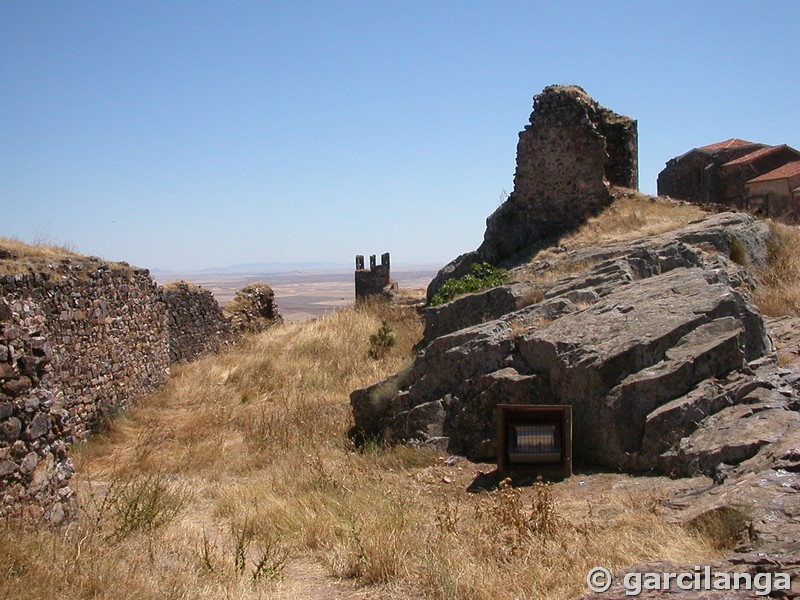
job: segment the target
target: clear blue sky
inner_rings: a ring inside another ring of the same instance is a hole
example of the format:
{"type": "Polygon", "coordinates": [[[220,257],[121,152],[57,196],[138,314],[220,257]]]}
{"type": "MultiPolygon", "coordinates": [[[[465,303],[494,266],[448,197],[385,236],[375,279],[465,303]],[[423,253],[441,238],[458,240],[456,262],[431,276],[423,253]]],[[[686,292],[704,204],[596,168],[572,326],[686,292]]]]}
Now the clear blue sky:
{"type": "Polygon", "coordinates": [[[528,121],[533,95],[552,83],[577,83],[604,106],[638,119],[641,189],[654,193],[656,176],[666,160],[691,148],[733,137],[800,148],[800,2],[642,2],[302,1],[0,1],[0,235],[73,244],[80,251],[151,268],[188,269],[252,262],[328,260],[351,263],[355,254],[392,253],[394,263],[443,263],[480,245],[487,216],[497,207],[502,190],[512,191],[517,135],[528,121]]]}

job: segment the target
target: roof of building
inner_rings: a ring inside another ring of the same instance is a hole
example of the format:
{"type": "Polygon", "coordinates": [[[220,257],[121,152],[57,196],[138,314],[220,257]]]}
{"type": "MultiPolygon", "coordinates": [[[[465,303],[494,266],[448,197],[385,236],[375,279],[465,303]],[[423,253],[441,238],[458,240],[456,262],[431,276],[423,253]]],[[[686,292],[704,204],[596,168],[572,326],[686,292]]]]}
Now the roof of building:
{"type": "Polygon", "coordinates": [[[789,162],[773,170],[747,181],[747,183],[752,183],[784,179],[800,175],[800,160],[789,162]]]}
{"type": "Polygon", "coordinates": [[[739,165],[748,163],[760,158],[782,150],[788,149],[796,153],[799,158],[800,156],[800,152],[784,144],[777,146],[771,146],[765,147],[723,164],[723,167],[739,165]]]}
{"type": "Polygon", "coordinates": [[[782,146],[767,146],[759,149],[723,164],[722,167],[739,165],[748,163],[756,159],[771,154],[782,146]]]}
{"type": "Polygon", "coordinates": [[[753,145],[756,143],[736,138],[730,138],[730,139],[697,148],[697,150],[709,151],[713,151],[744,146],[753,145]]]}

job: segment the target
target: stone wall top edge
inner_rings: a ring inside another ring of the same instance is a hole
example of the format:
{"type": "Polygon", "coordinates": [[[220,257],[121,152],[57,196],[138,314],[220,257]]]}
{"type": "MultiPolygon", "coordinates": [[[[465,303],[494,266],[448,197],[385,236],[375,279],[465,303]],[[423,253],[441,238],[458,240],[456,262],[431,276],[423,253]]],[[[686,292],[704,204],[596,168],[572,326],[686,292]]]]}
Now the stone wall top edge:
{"type": "MultiPolygon", "coordinates": [[[[539,94],[534,95],[534,107],[543,105],[558,104],[565,102],[576,102],[585,106],[592,111],[602,114],[604,121],[611,123],[635,123],[635,120],[614,111],[602,105],[593,98],[581,87],[577,85],[553,85],[545,87],[539,94]]],[[[530,122],[534,121],[532,112],[530,122]]]]}
{"type": "Polygon", "coordinates": [[[6,277],[18,278],[33,275],[41,275],[45,280],[55,275],[80,277],[109,272],[115,276],[150,276],[149,269],[137,267],[124,262],[111,262],[95,257],[60,259],[55,261],[36,257],[38,258],[13,259],[7,260],[0,259],[0,281],[6,277]]]}

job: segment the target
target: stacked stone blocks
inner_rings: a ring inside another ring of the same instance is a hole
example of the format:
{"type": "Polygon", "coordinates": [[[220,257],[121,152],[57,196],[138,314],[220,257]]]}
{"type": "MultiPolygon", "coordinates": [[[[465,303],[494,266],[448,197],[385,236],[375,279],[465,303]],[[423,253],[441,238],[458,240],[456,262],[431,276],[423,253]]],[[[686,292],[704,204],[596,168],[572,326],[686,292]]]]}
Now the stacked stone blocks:
{"type": "MultiPolygon", "coordinates": [[[[14,264],[15,257],[6,252],[0,265],[7,272],[16,269],[28,272],[0,275],[0,516],[21,515],[33,520],[59,523],[75,514],[75,496],[68,483],[73,472],[67,445],[85,438],[102,420],[125,408],[138,397],[150,392],[167,381],[170,364],[186,361],[223,348],[250,330],[251,314],[246,312],[226,318],[210,292],[184,282],[162,288],[153,281],[148,271],[120,263],[110,263],[94,258],[63,258],[53,264],[41,258],[14,264]]],[[[251,312],[263,314],[260,297],[268,298],[272,323],[281,321],[270,290],[251,300],[251,312]]]]}

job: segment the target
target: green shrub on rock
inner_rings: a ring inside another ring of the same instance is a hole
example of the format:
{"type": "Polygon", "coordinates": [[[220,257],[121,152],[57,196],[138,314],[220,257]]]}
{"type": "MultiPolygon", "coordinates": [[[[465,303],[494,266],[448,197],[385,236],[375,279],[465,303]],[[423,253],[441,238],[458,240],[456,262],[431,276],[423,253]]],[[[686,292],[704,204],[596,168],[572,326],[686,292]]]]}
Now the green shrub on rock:
{"type": "Polygon", "coordinates": [[[509,279],[507,270],[484,262],[474,264],[466,275],[446,281],[432,298],[430,304],[436,306],[448,302],[456,297],[464,294],[477,292],[507,283],[509,279]]]}

